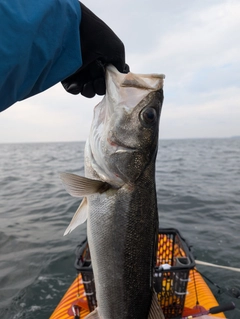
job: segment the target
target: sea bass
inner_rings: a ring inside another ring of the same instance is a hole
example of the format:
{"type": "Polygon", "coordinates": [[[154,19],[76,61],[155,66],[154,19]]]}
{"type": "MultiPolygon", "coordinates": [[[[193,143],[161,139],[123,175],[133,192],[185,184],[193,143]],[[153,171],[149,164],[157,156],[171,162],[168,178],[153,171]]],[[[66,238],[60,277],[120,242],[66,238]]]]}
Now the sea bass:
{"type": "Polygon", "coordinates": [[[158,214],[155,184],[155,162],[158,148],[159,122],[163,98],[163,82],[164,76],[155,74],[145,75],[129,73],[125,74],[119,73],[115,67],[109,66],[106,71],[106,94],[101,102],[95,107],[93,120],[89,137],[85,147],[85,177],[67,173],[61,174],[61,178],[68,192],[74,197],[84,197],[79,207],[65,233],[70,232],[76,227],[87,219],[87,233],[91,256],[96,288],[98,307],[88,318],[114,319],[135,319],[162,318],[162,314],[154,294],[152,282],[158,231],[158,214]]]}

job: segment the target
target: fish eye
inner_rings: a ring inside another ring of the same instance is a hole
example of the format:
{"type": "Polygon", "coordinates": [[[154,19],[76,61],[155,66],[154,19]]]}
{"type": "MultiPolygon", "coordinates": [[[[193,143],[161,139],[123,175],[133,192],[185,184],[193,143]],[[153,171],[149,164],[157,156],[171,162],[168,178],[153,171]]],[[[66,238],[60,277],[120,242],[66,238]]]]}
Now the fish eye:
{"type": "Polygon", "coordinates": [[[150,107],[143,109],[141,113],[141,119],[144,123],[149,125],[154,124],[157,120],[157,113],[155,109],[156,108],[150,107]]]}

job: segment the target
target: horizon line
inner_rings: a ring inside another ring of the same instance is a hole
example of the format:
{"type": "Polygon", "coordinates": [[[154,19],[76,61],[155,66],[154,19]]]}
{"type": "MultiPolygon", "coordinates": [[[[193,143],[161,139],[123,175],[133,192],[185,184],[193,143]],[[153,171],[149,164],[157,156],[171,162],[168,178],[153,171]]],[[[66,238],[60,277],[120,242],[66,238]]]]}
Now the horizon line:
{"type": "MultiPolygon", "coordinates": [[[[34,144],[53,143],[84,143],[87,141],[85,140],[71,140],[67,141],[28,141],[4,142],[0,142],[0,144],[34,144]]],[[[240,138],[240,135],[235,135],[237,136],[221,137],[185,137],[177,138],[179,137],[171,138],[159,138],[159,141],[164,140],[190,140],[209,139],[236,139],[240,138]]]]}

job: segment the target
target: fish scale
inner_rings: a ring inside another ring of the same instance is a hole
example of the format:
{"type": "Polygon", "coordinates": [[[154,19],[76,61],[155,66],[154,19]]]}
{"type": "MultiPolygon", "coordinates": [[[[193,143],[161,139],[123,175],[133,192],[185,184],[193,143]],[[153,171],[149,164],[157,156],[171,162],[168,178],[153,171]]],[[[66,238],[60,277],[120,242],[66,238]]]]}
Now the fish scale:
{"type": "MultiPolygon", "coordinates": [[[[127,209],[127,214],[114,214],[108,218],[103,217],[99,221],[99,211],[109,211],[113,212],[126,211],[125,207],[130,205],[126,200],[126,196],[122,190],[117,191],[116,197],[117,209],[109,206],[109,201],[104,205],[100,205],[97,210],[91,210],[88,221],[88,233],[92,234],[88,239],[91,252],[93,266],[97,293],[97,298],[100,309],[107,308],[103,313],[103,318],[118,318],[116,317],[111,317],[115,311],[119,318],[146,318],[150,307],[151,298],[152,294],[150,285],[152,257],[153,259],[151,246],[153,229],[149,229],[151,225],[147,227],[146,223],[141,222],[141,216],[140,211],[135,204],[129,221],[129,209],[127,209]],[[149,240],[145,234],[146,230],[149,231],[149,240]],[[118,316],[126,310],[126,316],[118,316]],[[108,298],[108,302],[104,302],[105,298],[108,298]],[[143,245],[139,251],[139,245],[143,245]],[[136,227],[136,222],[140,226],[136,227]],[[121,199],[119,203],[117,198],[121,199]],[[145,306],[148,301],[148,307],[145,306]],[[125,198],[124,202],[121,197],[125,198]],[[113,299],[109,300],[109,296],[113,299]],[[101,304],[103,299],[103,307],[101,304]]],[[[94,201],[96,200],[99,205],[99,201],[96,197],[91,204],[96,207],[94,201]]],[[[132,193],[128,196],[130,201],[132,200],[132,193]]],[[[146,207],[142,207],[143,214],[146,207]]]]}

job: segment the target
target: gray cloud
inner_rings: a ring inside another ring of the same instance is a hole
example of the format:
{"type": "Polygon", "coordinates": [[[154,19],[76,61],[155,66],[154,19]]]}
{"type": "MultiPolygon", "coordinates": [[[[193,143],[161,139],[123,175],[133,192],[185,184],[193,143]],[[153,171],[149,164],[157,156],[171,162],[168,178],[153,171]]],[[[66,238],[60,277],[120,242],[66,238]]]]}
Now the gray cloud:
{"type": "MultiPolygon", "coordinates": [[[[203,137],[212,136],[216,137],[240,135],[240,101],[239,85],[240,81],[240,44],[239,40],[240,28],[240,4],[238,0],[186,0],[182,1],[172,0],[165,1],[145,0],[134,1],[130,0],[117,1],[113,0],[98,1],[92,0],[86,0],[84,3],[110,26],[122,40],[125,44],[127,61],[130,65],[132,72],[139,73],[166,73],[166,78],[164,90],[165,98],[160,132],[163,137],[203,137]]],[[[87,137],[92,117],[92,109],[101,98],[89,100],[79,96],[72,96],[64,92],[59,84],[53,88],[37,96],[17,104],[0,115],[0,142],[13,141],[41,140],[83,140],[87,137]]]]}

